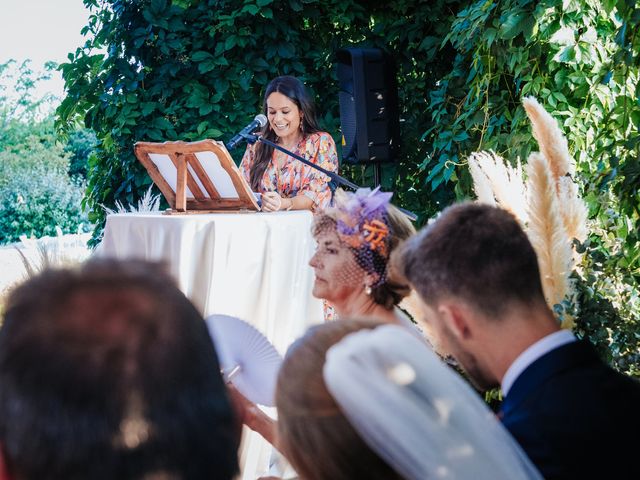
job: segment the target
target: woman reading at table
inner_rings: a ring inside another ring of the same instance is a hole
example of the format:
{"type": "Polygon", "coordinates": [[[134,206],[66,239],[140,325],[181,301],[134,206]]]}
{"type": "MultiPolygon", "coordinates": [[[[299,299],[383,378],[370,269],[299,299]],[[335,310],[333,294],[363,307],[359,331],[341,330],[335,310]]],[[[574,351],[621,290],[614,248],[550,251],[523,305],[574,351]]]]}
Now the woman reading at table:
{"type": "MultiPolygon", "coordinates": [[[[240,166],[241,171],[253,190],[262,194],[262,211],[297,210],[319,211],[328,206],[331,200],[331,193],[328,183],[330,179],[323,173],[270,146],[256,141],[253,145],[248,145],[240,166]]],[[[338,172],[338,161],[335,143],[329,134],[320,130],[316,120],[315,107],[313,101],[300,80],[291,76],[281,76],[274,79],[268,84],[264,97],[264,111],[268,118],[268,122],[261,132],[263,137],[329,171],[338,172]]]]}

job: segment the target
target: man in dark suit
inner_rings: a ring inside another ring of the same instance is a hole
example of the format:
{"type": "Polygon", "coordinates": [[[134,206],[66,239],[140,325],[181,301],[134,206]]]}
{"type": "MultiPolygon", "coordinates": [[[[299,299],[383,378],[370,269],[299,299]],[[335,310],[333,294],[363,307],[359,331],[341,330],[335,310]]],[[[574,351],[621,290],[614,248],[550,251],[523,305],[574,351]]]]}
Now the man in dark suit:
{"type": "Polygon", "coordinates": [[[174,480],[233,479],[238,472],[237,452],[239,428],[222,379],[216,353],[203,318],[176,286],[170,277],[156,265],[137,261],[93,260],[76,269],[47,270],[16,288],[8,298],[0,335],[0,480],[108,480],[170,479],[174,480]]]}
{"type": "Polygon", "coordinates": [[[637,457],[640,432],[640,383],[611,369],[600,360],[587,342],[577,340],[571,332],[560,329],[544,298],[536,255],[527,237],[514,217],[503,209],[468,202],[446,209],[439,218],[394,253],[393,265],[411,284],[419,294],[426,319],[432,326],[441,350],[453,355],[479,390],[502,386],[504,397],[500,418],[546,479],[619,478],[640,478],[640,461],[637,457]]]}

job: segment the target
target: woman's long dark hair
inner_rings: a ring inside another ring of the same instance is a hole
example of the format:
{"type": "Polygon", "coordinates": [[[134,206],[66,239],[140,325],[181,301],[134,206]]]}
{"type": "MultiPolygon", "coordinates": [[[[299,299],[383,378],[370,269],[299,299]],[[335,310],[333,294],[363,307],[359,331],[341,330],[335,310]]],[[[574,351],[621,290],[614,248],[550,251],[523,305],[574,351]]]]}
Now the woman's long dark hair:
{"type": "MultiPolygon", "coordinates": [[[[290,99],[300,109],[303,114],[302,121],[302,130],[303,136],[320,131],[317,121],[314,102],[301,81],[292,76],[280,76],[275,78],[268,84],[264,95],[263,106],[264,115],[268,115],[267,108],[267,100],[270,94],[276,92],[280,93],[290,99]]],[[[255,161],[250,170],[250,181],[252,190],[259,191],[262,178],[272,156],[274,148],[265,144],[259,142],[256,144],[255,161]]],[[[277,142],[277,135],[272,129],[268,121],[261,133],[268,141],[277,142]]]]}

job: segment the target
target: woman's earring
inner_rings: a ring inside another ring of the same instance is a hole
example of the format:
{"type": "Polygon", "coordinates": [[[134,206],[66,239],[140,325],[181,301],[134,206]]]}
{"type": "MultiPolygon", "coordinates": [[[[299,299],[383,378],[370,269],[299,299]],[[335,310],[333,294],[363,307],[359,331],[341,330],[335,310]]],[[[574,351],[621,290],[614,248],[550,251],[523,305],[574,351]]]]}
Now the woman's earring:
{"type": "Polygon", "coordinates": [[[365,285],[365,289],[364,290],[366,295],[370,296],[372,292],[372,290],[371,286],[367,285],[365,285]]]}

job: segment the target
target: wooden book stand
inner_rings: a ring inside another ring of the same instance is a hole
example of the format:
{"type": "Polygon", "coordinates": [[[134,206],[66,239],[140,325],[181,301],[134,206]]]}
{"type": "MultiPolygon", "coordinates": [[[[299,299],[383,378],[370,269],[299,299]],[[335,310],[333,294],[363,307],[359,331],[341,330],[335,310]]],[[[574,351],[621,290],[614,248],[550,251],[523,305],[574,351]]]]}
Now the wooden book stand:
{"type": "Polygon", "coordinates": [[[171,207],[170,213],[186,213],[235,212],[244,210],[259,211],[258,204],[250,188],[222,142],[204,140],[196,142],[186,142],[180,141],[159,143],[139,142],[135,143],[135,155],[146,169],[153,182],[157,185],[171,207]]]}

